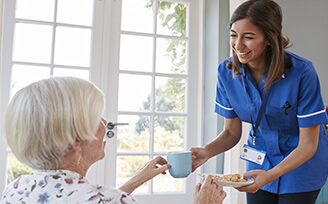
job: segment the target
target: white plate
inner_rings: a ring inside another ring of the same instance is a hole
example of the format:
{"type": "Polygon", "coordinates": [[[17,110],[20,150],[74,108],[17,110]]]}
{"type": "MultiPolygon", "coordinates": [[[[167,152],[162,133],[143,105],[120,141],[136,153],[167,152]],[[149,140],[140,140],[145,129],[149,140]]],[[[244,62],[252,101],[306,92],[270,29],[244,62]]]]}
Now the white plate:
{"type": "MultiPolygon", "coordinates": [[[[236,182],[224,181],[216,180],[215,182],[220,185],[222,186],[231,187],[239,187],[248,185],[254,183],[253,179],[249,178],[246,182],[236,182]]],[[[209,175],[216,176],[220,176],[220,177],[224,175],[222,174],[211,174],[209,175]]],[[[199,176],[203,182],[203,175],[207,175],[205,174],[199,174],[199,176]]]]}

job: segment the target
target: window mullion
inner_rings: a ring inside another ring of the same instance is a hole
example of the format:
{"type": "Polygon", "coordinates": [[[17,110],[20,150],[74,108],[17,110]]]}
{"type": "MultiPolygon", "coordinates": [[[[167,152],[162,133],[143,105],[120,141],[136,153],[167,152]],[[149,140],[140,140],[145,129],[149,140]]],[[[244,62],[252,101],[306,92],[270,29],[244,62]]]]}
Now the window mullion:
{"type": "Polygon", "coordinates": [[[58,0],[55,0],[54,13],[53,27],[52,38],[51,50],[50,67],[50,76],[53,76],[54,66],[54,61],[55,45],[56,34],[57,24],[56,26],[57,18],[57,12],[58,4],[58,0]]]}
{"type": "MultiPolygon", "coordinates": [[[[2,125],[4,121],[3,121],[5,113],[6,108],[10,97],[11,71],[12,64],[11,59],[12,59],[13,35],[15,27],[15,20],[14,20],[16,1],[4,1],[3,8],[7,8],[2,10],[4,14],[3,17],[3,22],[7,22],[3,26],[2,35],[2,39],[5,39],[1,43],[2,47],[1,48],[1,62],[0,89],[1,87],[0,94],[1,94],[0,101],[0,124],[2,125]]],[[[0,178],[0,191],[3,191],[7,181],[7,157],[8,153],[7,150],[7,146],[4,139],[4,131],[1,127],[0,136],[0,158],[1,164],[0,173],[1,177],[0,178]]]]}

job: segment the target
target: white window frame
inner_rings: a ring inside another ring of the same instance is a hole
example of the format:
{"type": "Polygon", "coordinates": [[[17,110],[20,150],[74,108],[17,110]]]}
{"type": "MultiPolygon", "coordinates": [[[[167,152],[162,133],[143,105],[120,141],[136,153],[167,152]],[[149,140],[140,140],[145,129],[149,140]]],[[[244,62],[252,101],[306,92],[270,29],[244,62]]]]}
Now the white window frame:
{"type": "MultiPolygon", "coordinates": [[[[179,2],[189,4],[189,12],[191,12],[190,18],[191,25],[188,25],[190,31],[189,41],[194,43],[189,44],[191,52],[189,54],[189,69],[194,71],[189,71],[189,75],[188,80],[194,82],[188,84],[187,96],[195,100],[187,100],[190,102],[187,104],[188,114],[188,119],[187,123],[190,128],[188,129],[186,134],[193,137],[188,138],[186,146],[188,150],[191,146],[200,146],[202,139],[202,88],[203,64],[203,48],[202,44],[203,34],[203,9],[204,1],[190,0],[180,0],[179,2]]],[[[117,68],[119,63],[120,19],[121,1],[112,1],[105,6],[105,24],[111,24],[110,30],[104,30],[104,44],[109,46],[104,46],[103,57],[103,67],[110,67],[112,76],[102,88],[106,95],[110,96],[117,94],[118,87],[118,78],[119,72],[117,68]],[[107,59],[108,53],[110,57],[107,59]]],[[[192,193],[197,180],[196,172],[188,177],[186,184],[186,193],[169,193],[146,195],[133,195],[139,200],[145,203],[152,203],[155,199],[157,204],[175,201],[177,203],[192,203],[192,193]]],[[[117,142],[116,138],[107,145],[107,160],[99,163],[97,167],[91,170],[98,174],[97,183],[105,181],[103,184],[108,185],[115,186],[116,178],[115,179],[116,156],[117,152],[116,151],[117,142]],[[113,171],[107,171],[114,166],[113,171]]],[[[107,103],[107,113],[111,113],[112,115],[106,114],[109,121],[117,121],[117,112],[117,100],[109,100],[107,103]]],[[[109,70],[103,69],[103,76],[108,75],[109,70]]]]}
{"type": "MultiPolygon", "coordinates": [[[[92,70],[90,74],[90,80],[100,87],[108,98],[113,95],[117,95],[118,87],[118,71],[114,69],[118,65],[119,53],[119,38],[120,16],[120,9],[121,0],[95,0],[95,7],[98,11],[94,19],[95,27],[103,27],[104,29],[94,30],[93,38],[94,36],[93,48],[92,67],[100,67],[100,69],[94,71],[92,70]],[[111,77],[106,77],[111,73],[111,77]]],[[[189,4],[190,20],[189,29],[189,46],[190,50],[188,58],[189,60],[189,71],[187,93],[186,95],[189,99],[187,104],[188,116],[187,124],[188,124],[187,134],[189,137],[186,144],[187,150],[193,146],[202,146],[203,96],[203,76],[204,68],[203,63],[204,9],[204,4],[205,0],[179,0],[179,2],[189,4]]],[[[90,171],[87,175],[97,175],[97,177],[88,178],[91,182],[114,186],[116,181],[115,177],[116,155],[116,139],[107,144],[107,155],[108,159],[97,163],[90,171]]],[[[169,193],[146,195],[135,195],[139,200],[146,203],[152,203],[155,199],[157,203],[165,203],[174,201],[176,203],[192,203],[192,193],[197,180],[196,172],[188,177],[186,184],[186,193],[169,193]]],[[[14,22],[7,22],[14,19],[14,4],[8,2],[14,0],[4,0],[4,19],[5,25],[4,32],[2,37],[9,40],[2,41],[2,59],[11,59],[12,51],[11,43],[13,39],[14,22]]],[[[2,127],[5,110],[9,100],[10,72],[11,60],[3,60],[0,66],[0,95],[0,122],[2,127]]],[[[0,168],[0,192],[2,192],[6,184],[7,155],[3,129],[4,128],[0,128],[0,159],[1,163],[0,168]]],[[[110,121],[116,121],[117,117],[117,100],[107,100],[105,116],[106,115],[110,121]]]]}
{"type": "MultiPolygon", "coordinates": [[[[3,166],[5,167],[3,168],[0,167],[0,175],[6,175],[6,158],[5,149],[6,145],[4,140],[2,136],[3,128],[0,128],[0,166],[3,166]]],[[[3,28],[2,30],[3,22],[3,0],[0,0],[0,63],[2,60],[2,34],[3,28]]],[[[2,96],[2,87],[3,87],[1,82],[2,80],[1,76],[3,75],[1,67],[1,64],[0,67],[0,96],[2,96]]],[[[0,192],[2,190],[5,184],[5,181],[2,181],[6,178],[4,177],[1,179],[0,177],[0,192]]],[[[2,111],[0,111],[0,125],[2,125],[2,111]]],[[[0,98],[0,109],[3,110],[1,97],[0,98]]]]}

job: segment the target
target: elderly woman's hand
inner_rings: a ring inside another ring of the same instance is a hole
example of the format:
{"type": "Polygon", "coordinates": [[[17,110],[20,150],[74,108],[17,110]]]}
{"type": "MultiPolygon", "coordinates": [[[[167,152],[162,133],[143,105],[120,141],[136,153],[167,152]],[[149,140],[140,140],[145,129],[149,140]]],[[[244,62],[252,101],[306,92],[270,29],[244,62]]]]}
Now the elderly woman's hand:
{"type": "Polygon", "coordinates": [[[203,184],[199,183],[195,186],[194,191],[193,200],[194,198],[194,204],[221,204],[224,199],[226,196],[226,192],[221,189],[221,186],[220,186],[214,182],[213,183],[213,179],[211,175],[207,175],[204,180],[203,184]]]}
{"type": "Polygon", "coordinates": [[[145,182],[151,179],[161,173],[162,174],[166,174],[166,172],[164,172],[170,168],[170,166],[164,158],[160,156],[157,156],[157,157],[149,161],[142,166],[131,179],[119,188],[129,194],[131,194],[134,190],[145,182]]]}

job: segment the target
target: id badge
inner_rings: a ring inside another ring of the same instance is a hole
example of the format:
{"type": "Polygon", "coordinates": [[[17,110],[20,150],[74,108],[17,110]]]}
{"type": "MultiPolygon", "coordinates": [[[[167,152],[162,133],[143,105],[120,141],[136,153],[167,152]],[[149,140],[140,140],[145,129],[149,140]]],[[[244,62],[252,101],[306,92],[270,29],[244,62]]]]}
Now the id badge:
{"type": "Polygon", "coordinates": [[[266,156],[266,152],[262,150],[258,150],[249,146],[245,144],[244,143],[243,150],[243,151],[241,155],[240,156],[241,159],[256,163],[257,164],[262,165],[265,157],[266,156]]]}

